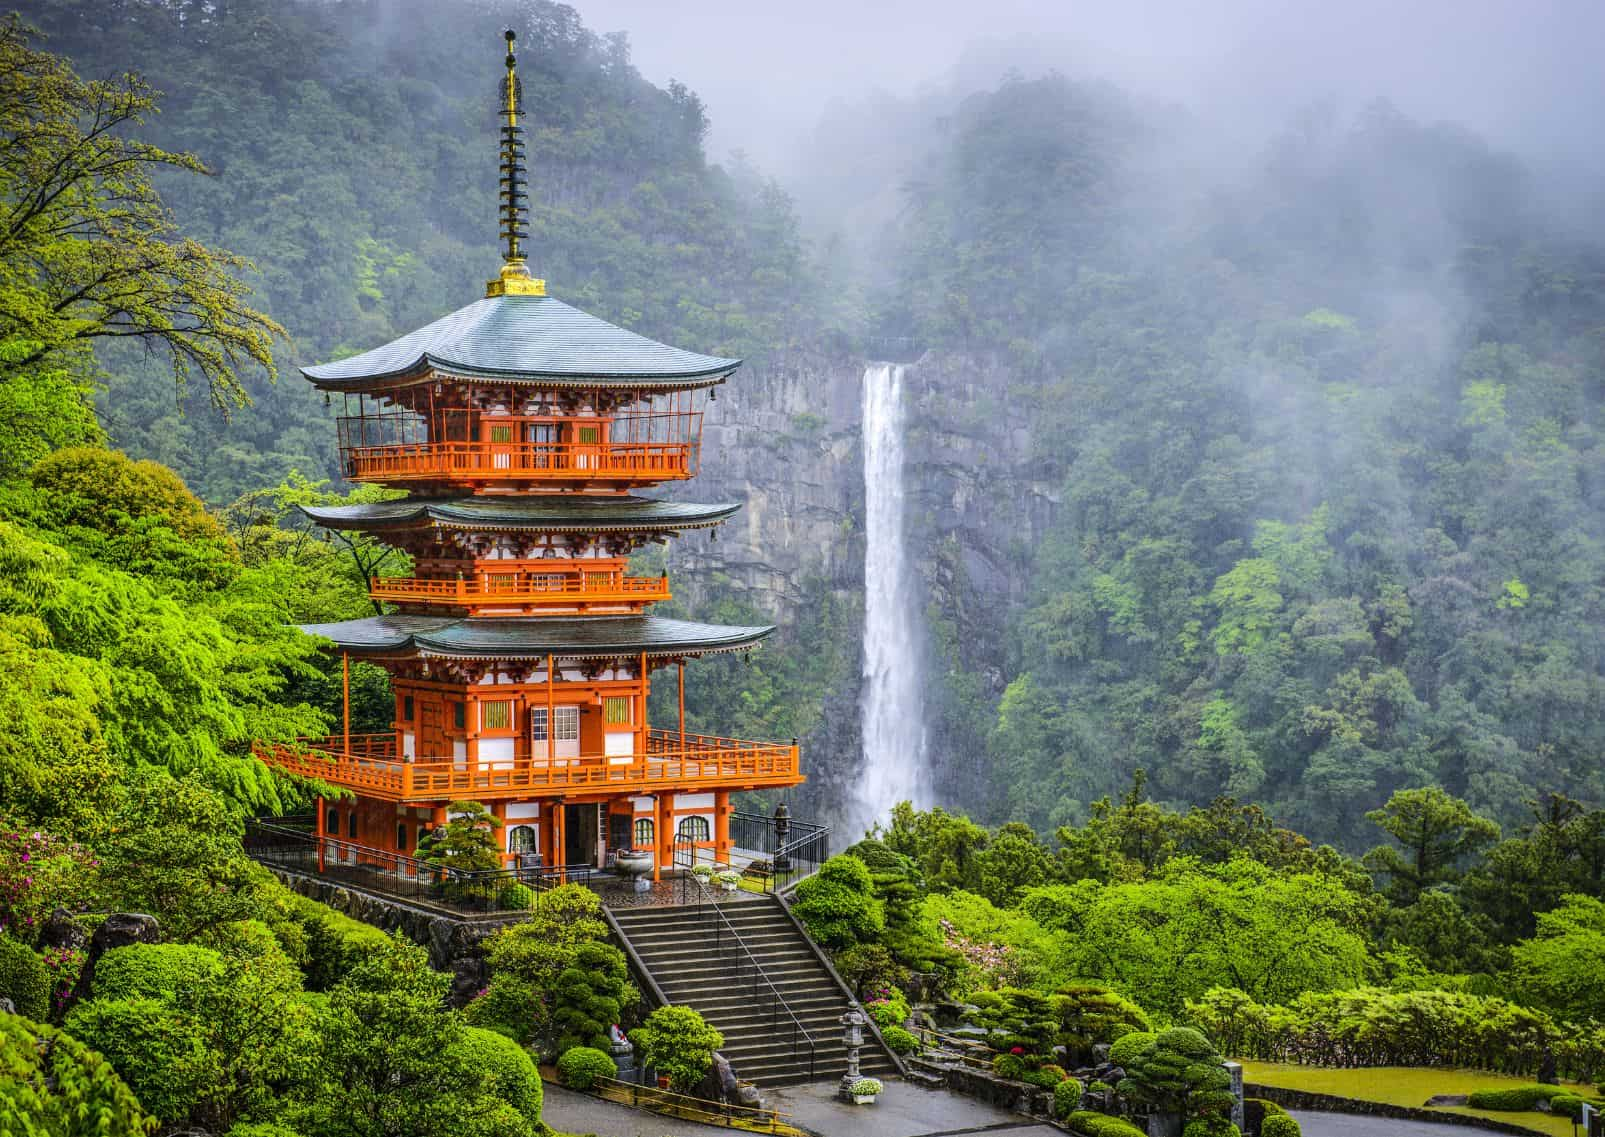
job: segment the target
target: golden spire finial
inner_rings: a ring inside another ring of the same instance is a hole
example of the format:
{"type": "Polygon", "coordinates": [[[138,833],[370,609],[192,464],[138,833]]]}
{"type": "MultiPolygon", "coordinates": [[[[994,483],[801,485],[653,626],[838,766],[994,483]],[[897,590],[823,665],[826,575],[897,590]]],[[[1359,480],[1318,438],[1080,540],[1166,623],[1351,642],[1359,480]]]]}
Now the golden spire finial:
{"type": "Polygon", "coordinates": [[[500,198],[501,236],[506,246],[505,261],[498,278],[487,284],[486,297],[505,295],[545,295],[545,282],[532,277],[526,265],[522,243],[527,237],[527,201],[524,183],[525,157],[523,130],[518,120],[521,109],[521,89],[516,72],[515,33],[510,29],[504,33],[507,44],[506,72],[501,89],[501,113],[506,116],[501,131],[500,198]]]}

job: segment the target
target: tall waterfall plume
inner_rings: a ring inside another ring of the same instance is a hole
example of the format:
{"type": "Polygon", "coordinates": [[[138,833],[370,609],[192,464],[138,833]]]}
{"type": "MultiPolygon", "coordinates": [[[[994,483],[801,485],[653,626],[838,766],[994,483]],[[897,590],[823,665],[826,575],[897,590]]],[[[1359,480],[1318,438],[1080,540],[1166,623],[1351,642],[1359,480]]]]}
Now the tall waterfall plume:
{"type": "Polygon", "coordinates": [[[906,799],[922,806],[928,803],[929,780],[925,767],[925,729],[921,690],[921,652],[916,577],[909,560],[905,537],[903,366],[873,362],[865,371],[862,387],[862,418],[866,528],[865,605],[861,709],[862,765],[848,804],[846,840],[854,840],[871,823],[884,820],[893,804],[906,799]]]}

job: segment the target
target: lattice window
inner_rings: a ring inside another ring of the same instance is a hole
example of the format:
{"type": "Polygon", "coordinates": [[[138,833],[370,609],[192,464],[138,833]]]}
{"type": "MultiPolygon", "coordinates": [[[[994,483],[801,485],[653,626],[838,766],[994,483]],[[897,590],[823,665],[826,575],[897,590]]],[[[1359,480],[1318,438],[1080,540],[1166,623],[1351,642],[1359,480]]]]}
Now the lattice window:
{"type": "Polygon", "coordinates": [[[631,705],[633,701],[629,696],[604,696],[604,720],[607,725],[628,725],[632,722],[631,705]]]}
{"type": "Polygon", "coordinates": [[[677,831],[677,839],[702,842],[710,839],[710,828],[707,819],[701,816],[690,816],[679,821],[677,831]]]}
{"type": "Polygon", "coordinates": [[[654,845],[655,827],[653,819],[648,817],[643,817],[635,819],[634,826],[634,846],[638,848],[650,848],[654,845]]]}
{"type": "Polygon", "coordinates": [[[504,730],[509,728],[511,724],[512,705],[509,700],[481,702],[481,725],[483,730],[504,730]]]}

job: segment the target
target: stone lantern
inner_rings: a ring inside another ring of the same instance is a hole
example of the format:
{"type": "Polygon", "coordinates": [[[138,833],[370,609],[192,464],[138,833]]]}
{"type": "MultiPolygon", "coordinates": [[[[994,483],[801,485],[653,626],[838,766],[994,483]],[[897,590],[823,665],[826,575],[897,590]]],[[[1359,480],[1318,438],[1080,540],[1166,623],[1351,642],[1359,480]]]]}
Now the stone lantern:
{"type": "Polygon", "coordinates": [[[791,869],[790,857],[779,853],[789,839],[790,825],[789,809],[784,802],[777,805],[773,817],[776,855],[772,862],[773,871],[777,873],[785,872],[791,869]]]}
{"type": "Polygon", "coordinates": [[[867,1020],[855,1003],[839,1020],[843,1028],[842,1040],[847,1050],[847,1070],[840,1083],[839,1095],[843,1100],[853,1101],[852,1085],[860,1079],[859,1052],[865,1042],[863,1029],[867,1020]]]}

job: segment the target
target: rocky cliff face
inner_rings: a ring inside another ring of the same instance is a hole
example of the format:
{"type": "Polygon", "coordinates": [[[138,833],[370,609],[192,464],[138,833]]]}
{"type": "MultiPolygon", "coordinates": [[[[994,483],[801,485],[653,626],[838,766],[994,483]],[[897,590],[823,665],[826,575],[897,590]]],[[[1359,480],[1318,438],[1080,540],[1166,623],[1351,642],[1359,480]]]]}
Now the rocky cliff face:
{"type": "MultiPolygon", "coordinates": [[[[821,705],[820,726],[803,740],[810,781],[795,797],[799,816],[833,818],[859,762],[859,667],[862,626],[864,486],[860,410],[865,359],[846,353],[799,350],[742,370],[709,408],[700,476],[680,493],[705,501],[741,501],[745,508],[713,539],[693,535],[671,546],[669,557],[678,592],[692,613],[724,596],[734,596],[776,619],[782,632],[769,651],[793,651],[799,626],[830,596],[855,615],[835,635],[853,639],[842,647],[853,663],[829,690],[805,693],[821,705]]],[[[936,799],[981,814],[992,794],[981,749],[988,713],[1005,683],[1002,628],[1028,590],[1031,554],[1053,514],[1059,472],[1029,454],[1027,409],[1010,407],[1012,374],[997,360],[928,353],[905,373],[909,433],[905,484],[911,557],[919,570],[919,608],[927,613],[923,673],[936,799]]]]}

